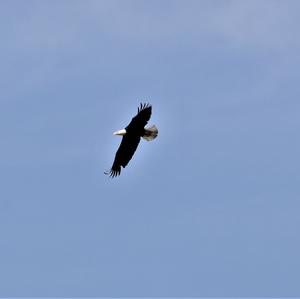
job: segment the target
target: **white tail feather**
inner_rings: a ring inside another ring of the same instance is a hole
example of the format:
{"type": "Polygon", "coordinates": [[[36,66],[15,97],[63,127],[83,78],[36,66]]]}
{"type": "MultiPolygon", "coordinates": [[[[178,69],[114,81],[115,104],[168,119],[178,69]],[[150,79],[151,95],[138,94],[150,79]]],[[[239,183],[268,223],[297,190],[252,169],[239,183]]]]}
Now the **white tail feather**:
{"type": "Polygon", "coordinates": [[[158,134],[158,130],[156,126],[154,125],[145,129],[145,134],[146,135],[142,136],[145,140],[150,141],[156,138],[158,134]]]}

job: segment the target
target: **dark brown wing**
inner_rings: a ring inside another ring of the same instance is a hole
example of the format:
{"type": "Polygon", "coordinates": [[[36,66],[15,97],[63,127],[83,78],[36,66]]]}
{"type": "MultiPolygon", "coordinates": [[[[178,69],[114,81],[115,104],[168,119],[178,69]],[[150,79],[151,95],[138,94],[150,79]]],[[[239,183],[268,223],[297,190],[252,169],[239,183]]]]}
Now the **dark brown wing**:
{"type": "Polygon", "coordinates": [[[124,168],[129,162],[134,154],[137,148],[140,141],[140,137],[136,136],[124,135],[122,139],[122,141],[116,153],[114,162],[110,171],[106,173],[113,177],[120,175],[121,171],[121,166],[124,168]]]}
{"type": "Polygon", "coordinates": [[[134,117],[132,119],[128,126],[127,125],[126,130],[131,129],[132,129],[136,130],[144,128],[151,116],[152,110],[152,106],[149,104],[143,104],[141,103],[138,109],[138,114],[134,117]]]}

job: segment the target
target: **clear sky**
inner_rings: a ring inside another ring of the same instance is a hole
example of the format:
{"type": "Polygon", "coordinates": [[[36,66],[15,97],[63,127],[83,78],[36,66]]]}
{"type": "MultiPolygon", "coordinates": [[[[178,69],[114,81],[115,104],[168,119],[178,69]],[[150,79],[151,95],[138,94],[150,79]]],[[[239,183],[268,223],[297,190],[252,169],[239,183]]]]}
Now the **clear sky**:
{"type": "Polygon", "coordinates": [[[146,1],[4,0],[0,2],[1,37],[0,58],[0,182],[0,296],[85,297],[207,297],[212,296],[233,297],[300,296],[300,172],[299,150],[300,113],[300,0],[146,1]],[[142,101],[153,103],[153,113],[150,124],[156,124],[160,131],[158,138],[151,142],[142,141],[133,159],[118,179],[110,179],[102,173],[110,168],[121,139],[111,133],[127,126],[142,101]]]}

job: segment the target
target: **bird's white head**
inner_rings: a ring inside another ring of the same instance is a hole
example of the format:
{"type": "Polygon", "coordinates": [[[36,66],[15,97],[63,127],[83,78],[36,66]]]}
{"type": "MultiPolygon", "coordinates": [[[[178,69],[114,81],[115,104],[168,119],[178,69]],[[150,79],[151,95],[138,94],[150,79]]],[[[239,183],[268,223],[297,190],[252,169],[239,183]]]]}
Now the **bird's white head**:
{"type": "Polygon", "coordinates": [[[124,129],[117,131],[112,134],[114,135],[118,135],[122,136],[126,134],[126,130],[124,129]]]}

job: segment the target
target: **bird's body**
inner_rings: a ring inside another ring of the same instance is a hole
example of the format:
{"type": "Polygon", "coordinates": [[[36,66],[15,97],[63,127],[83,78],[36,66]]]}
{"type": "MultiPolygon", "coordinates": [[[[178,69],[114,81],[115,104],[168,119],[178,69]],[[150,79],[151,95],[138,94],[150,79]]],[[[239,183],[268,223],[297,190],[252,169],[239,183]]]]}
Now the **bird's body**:
{"type": "Polygon", "coordinates": [[[157,137],[158,133],[157,127],[153,126],[145,129],[145,126],[149,120],[151,116],[152,110],[152,106],[148,104],[141,104],[138,110],[138,114],[134,117],[126,128],[118,131],[113,134],[116,135],[123,135],[122,141],[116,153],[115,159],[112,166],[111,170],[105,173],[113,177],[120,175],[121,171],[121,165],[124,169],[131,159],[137,148],[141,138],[142,137],[148,141],[152,140],[157,137]]]}

